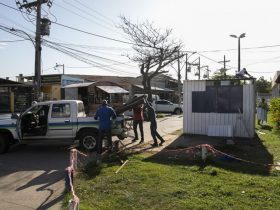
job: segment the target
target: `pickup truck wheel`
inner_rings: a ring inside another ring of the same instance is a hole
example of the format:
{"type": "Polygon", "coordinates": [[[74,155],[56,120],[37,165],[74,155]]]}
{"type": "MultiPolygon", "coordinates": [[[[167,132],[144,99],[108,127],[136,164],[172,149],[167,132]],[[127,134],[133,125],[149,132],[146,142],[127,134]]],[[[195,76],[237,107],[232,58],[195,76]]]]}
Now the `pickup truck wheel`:
{"type": "Polygon", "coordinates": [[[181,114],[182,111],[178,108],[176,109],[175,109],[174,113],[177,115],[181,114]]]}
{"type": "Polygon", "coordinates": [[[0,154],[7,152],[9,148],[9,144],[7,140],[5,139],[3,135],[0,135],[0,154]]]}
{"type": "Polygon", "coordinates": [[[98,138],[96,133],[91,132],[87,131],[88,132],[85,132],[81,134],[79,143],[82,148],[88,151],[92,151],[96,149],[97,147],[97,140],[98,138]]]}

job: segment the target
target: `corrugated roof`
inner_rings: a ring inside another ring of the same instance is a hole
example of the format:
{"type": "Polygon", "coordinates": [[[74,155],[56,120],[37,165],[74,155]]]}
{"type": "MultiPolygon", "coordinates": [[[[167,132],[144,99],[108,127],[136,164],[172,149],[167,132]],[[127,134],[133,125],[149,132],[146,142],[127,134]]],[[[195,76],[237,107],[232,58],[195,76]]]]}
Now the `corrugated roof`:
{"type": "Polygon", "coordinates": [[[84,83],[80,83],[72,84],[64,86],[64,88],[76,88],[83,87],[87,87],[95,83],[96,82],[86,82],[84,83]]]}
{"type": "MultiPolygon", "coordinates": [[[[175,91],[167,88],[161,88],[152,86],[151,89],[157,91],[161,91],[172,92],[175,91]]],[[[133,85],[139,88],[144,89],[143,86],[144,85],[133,85]]]]}
{"type": "Polygon", "coordinates": [[[98,88],[110,94],[119,93],[129,93],[128,91],[120,87],[116,86],[97,86],[98,88]]]}

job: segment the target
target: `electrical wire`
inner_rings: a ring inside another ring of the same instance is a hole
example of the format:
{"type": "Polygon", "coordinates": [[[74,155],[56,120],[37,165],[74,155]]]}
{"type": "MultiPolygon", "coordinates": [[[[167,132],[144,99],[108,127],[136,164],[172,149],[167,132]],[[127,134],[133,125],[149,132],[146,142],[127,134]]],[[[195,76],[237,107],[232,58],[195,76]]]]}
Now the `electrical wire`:
{"type": "Polygon", "coordinates": [[[115,25],[115,22],[111,19],[107,17],[101,13],[97,11],[82,3],[78,0],[75,1],[78,3],[87,9],[88,9],[93,12],[99,15],[105,19],[109,20],[111,22],[115,25]]]}
{"type": "MultiPolygon", "coordinates": [[[[89,32],[79,29],[69,26],[56,22],[51,21],[51,23],[56,24],[54,25],[58,25],[65,28],[80,32],[86,34],[101,38],[117,42],[126,44],[133,45],[133,43],[117,39],[108,37],[106,36],[101,35],[89,32]]],[[[21,10],[14,8],[6,4],[0,2],[0,5],[2,5],[11,9],[21,12],[21,10]]],[[[35,17],[37,16],[32,15],[35,17]]],[[[24,13],[26,13],[25,11],[24,13]]]]}
{"type": "Polygon", "coordinates": [[[1,41],[0,39],[0,43],[4,43],[17,42],[26,41],[26,39],[22,39],[20,40],[7,40],[1,41]]]}
{"type": "Polygon", "coordinates": [[[93,13],[90,13],[72,4],[68,1],[64,1],[65,3],[71,6],[85,14],[86,14],[94,18],[99,20],[104,23],[110,26],[115,28],[115,25],[110,22],[110,23],[94,15],[91,14],[93,13]]]}
{"type": "MultiPolygon", "coordinates": [[[[89,53],[88,53],[78,50],[68,47],[62,45],[55,42],[50,42],[53,44],[59,45],[61,47],[66,48],[73,51],[84,54],[90,56],[105,60],[113,62],[120,64],[122,64],[132,67],[136,67],[131,65],[125,64],[128,62],[121,62],[107,58],[100,56],[89,53]]],[[[49,42],[51,41],[46,41],[49,42]]]]}
{"type": "Polygon", "coordinates": [[[72,10],[60,5],[56,3],[53,3],[57,6],[67,11],[68,12],[86,20],[90,22],[100,26],[112,32],[117,33],[122,35],[124,34],[121,34],[121,33],[110,28],[95,21],[93,21],[93,20],[86,17],[72,10]]]}

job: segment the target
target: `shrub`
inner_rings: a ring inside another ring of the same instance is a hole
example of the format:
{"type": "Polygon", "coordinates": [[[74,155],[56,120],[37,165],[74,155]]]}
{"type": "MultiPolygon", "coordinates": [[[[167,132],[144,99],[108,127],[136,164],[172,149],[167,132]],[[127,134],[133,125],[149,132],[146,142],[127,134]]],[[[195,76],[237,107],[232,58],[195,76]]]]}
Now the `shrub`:
{"type": "Polygon", "coordinates": [[[270,103],[270,110],[272,114],[272,120],[276,125],[276,129],[280,129],[280,98],[273,98],[270,103]]]}

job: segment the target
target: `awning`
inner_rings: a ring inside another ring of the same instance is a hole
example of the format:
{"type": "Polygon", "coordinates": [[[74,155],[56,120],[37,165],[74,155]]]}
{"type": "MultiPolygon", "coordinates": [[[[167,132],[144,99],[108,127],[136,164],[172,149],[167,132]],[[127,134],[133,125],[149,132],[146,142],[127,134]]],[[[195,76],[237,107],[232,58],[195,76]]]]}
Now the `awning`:
{"type": "Polygon", "coordinates": [[[96,87],[110,94],[121,93],[128,93],[130,92],[120,87],[116,86],[98,86],[96,87]]]}
{"type": "MultiPolygon", "coordinates": [[[[151,89],[151,90],[156,91],[170,92],[174,92],[175,91],[167,88],[161,88],[152,86],[151,89]]],[[[133,85],[141,89],[144,89],[143,85],[133,85]]]]}
{"type": "Polygon", "coordinates": [[[76,88],[83,87],[87,87],[95,83],[96,82],[89,82],[85,83],[79,83],[67,85],[62,88],[76,88]]]}

